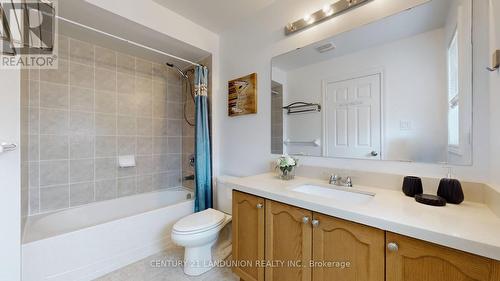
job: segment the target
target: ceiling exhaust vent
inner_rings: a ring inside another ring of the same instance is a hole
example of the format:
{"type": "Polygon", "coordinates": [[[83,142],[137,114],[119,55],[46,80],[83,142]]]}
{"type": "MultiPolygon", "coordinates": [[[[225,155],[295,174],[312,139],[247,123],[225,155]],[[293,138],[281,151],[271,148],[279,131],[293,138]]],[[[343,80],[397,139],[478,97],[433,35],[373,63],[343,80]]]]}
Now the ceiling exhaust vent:
{"type": "Polygon", "coordinates": [[[316,46],[316,50],[320,53],[322,53],[330,51],[335,49],[337,47],[334,44],[329,42],[329,43],[324,44],[317,47],[316,46]]]}

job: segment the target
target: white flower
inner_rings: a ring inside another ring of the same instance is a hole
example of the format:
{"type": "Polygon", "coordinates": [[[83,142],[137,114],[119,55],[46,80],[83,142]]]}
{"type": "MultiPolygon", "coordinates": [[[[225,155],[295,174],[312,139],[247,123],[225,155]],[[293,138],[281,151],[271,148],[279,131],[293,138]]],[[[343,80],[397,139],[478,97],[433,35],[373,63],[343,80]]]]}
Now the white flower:
{"type": "Polygon", "coordinates": [[[293,158],[289,157],[288,158],[287,156],[286,161],[287,166],[295,166],[296,162],[293,158]]]}

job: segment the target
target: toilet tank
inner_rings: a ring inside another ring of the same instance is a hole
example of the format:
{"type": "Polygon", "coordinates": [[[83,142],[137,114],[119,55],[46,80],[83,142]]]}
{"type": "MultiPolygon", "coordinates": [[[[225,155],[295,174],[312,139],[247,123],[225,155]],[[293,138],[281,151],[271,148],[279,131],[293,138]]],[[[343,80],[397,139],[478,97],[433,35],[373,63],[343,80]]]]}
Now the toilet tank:
{"type": "Polygon", "coordinates": [[[228,179],[234,178],[236,177],[226,176],[222,176],[217,178],[216,195],[216,209],[217,209],[227,214],[232,214],[232,185],[228,183],[227,182],[228,179]]]}

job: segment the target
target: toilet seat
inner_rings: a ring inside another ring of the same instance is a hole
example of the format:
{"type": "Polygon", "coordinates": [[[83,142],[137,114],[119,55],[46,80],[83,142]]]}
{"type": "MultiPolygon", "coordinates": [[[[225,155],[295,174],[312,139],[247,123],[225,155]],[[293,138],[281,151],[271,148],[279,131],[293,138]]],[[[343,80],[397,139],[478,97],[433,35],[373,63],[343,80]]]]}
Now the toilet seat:
{"type": "Polygon", "coordinates": [[[190,215],[181,219],[173,226],[173,230],[176,234],[185,235],[194,234],[207,231],[217,227],[223,224],[225,220],[225,214],[212,208],[196,213],[190,215]]]}

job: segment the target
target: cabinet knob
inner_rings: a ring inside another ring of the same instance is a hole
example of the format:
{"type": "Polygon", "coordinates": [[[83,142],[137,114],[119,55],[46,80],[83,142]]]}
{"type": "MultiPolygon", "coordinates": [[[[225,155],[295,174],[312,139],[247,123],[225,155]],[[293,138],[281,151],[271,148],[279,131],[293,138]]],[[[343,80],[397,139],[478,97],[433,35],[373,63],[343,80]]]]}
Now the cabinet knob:
{"type": "Polygon", "coordinates": [[[319,220],[312,220],[311,223],[313,227],[318,227],[319,225],[319,220]]]}
{"type": "Polygon", "coordinates": [[[378,156],[378,152],[376,151],[371,151],[370,155],[371,153],[371,156],[376,157],[374,156],[378,156]]]}
{"type": "Polygon", "coordinates": [[[309,222],[310,218],[306,216],[304,218],[303,216],[303,220],[302,218],[304,224],[307,224],[309,222]]]}
{"type": "Polygon", "coordinates": [[[397,252],[399,248],[397,243],[393,242],[389,242],[391,243],[388,243],[387,247],[390,252],[397,252]]]}
{"type": "Polygon", "coordinates": [[[255,206],[259,209],[262,209],[263,208],[263,204],[261,203],[259,203],[255,206]]]}

